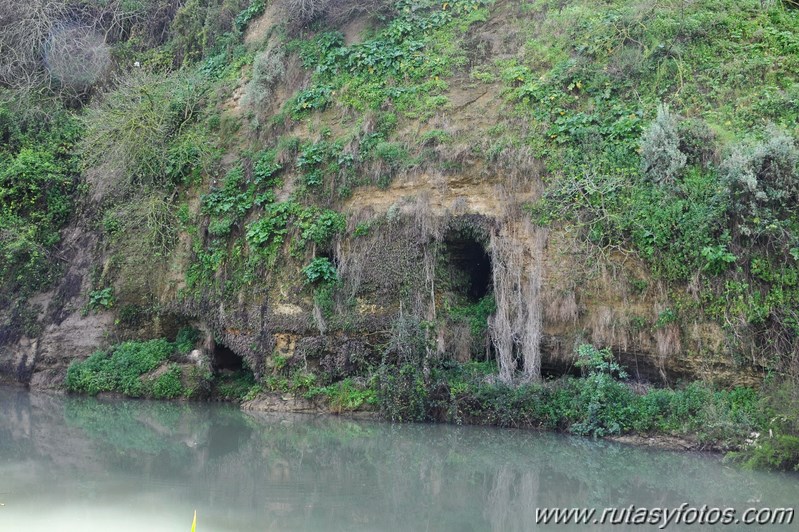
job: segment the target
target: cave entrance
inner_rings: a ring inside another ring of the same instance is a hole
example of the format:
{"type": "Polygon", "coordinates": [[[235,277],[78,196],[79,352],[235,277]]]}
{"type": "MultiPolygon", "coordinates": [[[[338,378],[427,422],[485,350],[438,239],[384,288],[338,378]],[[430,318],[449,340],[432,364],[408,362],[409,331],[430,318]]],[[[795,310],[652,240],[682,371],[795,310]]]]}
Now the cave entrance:
{"type": "Polygon", "coordinates": [[[242,357],[237,354],[230,348],[222,344],[216,344],[213,349],[213,355],[212,357],[214,370],[218,372],[225,371],[237,372],[244,368],[244,362],[242,357]]]}
{"type": "Polygon", "coordinates": [[[442,255],[443,262],[441,271],[445,272],[443,289],[449,294],[448,324],[442,338],[440,348],[444,350],[455,360],[462,361],[491,359],[493,348],[490,339],[488,324],[490,314],[494,312],[492,259],[486,249],[487,236],[480,231],[480,226],[457,227],[444,235],[442,255]]]}
{"type": "Polygon", "coordinates": [[[453,271],[453,287],[465,296],[469,303],[477,303],[492,291],[492,266],[491,259],[484,246],[477,239],[470,235],[459,232],[447,237],[444,241],[450,264],[453,271]]]}

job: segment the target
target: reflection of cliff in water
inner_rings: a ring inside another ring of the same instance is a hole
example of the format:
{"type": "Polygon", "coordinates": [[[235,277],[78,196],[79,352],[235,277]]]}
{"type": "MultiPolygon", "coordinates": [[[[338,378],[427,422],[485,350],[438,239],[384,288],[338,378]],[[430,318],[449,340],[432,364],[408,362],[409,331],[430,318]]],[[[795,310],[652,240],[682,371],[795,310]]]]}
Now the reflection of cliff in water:
{"type": "Polygon", "coordinates": [[[106,479],[119,491],[146,489],[165,504],[202,508],[211,529],[267,529],[292,530],[344,528],[394,530],[527,530],[535,520],[535,507],[574,506],[676,506],[688,500],[711,505],[750,505],[746,501],[757,500],[761,505],[788,506],[786,487],[772,476],[741,472],[704,457],[646,450],[533,432],[465,427],[365,423],[327,417],[244,414],[228,406],[117,401],[35,395],[0,390],[4,416],[0,423],[0,464],[25,462],[39,464],[0,480],[2,492],[13,488],[32,497],[40,483],[62,487],[76,479],[73,497],[97,497],[96,482],[106,479]]]}

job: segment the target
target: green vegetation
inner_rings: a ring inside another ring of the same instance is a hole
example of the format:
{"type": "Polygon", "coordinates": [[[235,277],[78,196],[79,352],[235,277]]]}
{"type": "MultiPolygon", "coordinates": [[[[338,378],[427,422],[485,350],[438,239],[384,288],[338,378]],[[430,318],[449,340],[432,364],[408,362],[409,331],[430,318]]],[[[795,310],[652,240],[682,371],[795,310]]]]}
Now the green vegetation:
{"type": "Polygon", "coordinates": [[[252,371],[247,369],[243,369],[233,373],[223,373],[214,376],[213,389],[213,395],[219,399],[235,401],[244,401],[252,399],[263,389],[256,381],[252,371]]]}
{"type": "Polygon", "coordinates": [[[648,262],[654,276],[667,281],[675,288],[690,281],[699,286],[699,301],[683,300],[683,319],[704,315],[718,320],[738,342],[733,348],[743,354],[757,345],[768,352],[765,365],[780,372],[795,367],[797,328],[797,264],[792,252],[799,237],[799,219],[786,202],[796,201],[798,151],[796,146],[793,96],[799,84],[794,43],[786,37],[798,26],[797,12],[779,2],[734,4],[719,0],[684,5],[676,3],[643,10],[634,2],[619,1],[598,13],[593,3],[576,1],[559,10],[547,9],[549,2],[531,2],[528,8],[543,15],[542,28],[526,42],[524,58],[496,63],[509,105],[532,125],[525,140],[546,163],[549,171],[544,200],[532,208],[535,219],[548,224],[577,226],[586,242],[598,249],[619,249],[636,254],[648,262]]]}
{"type": "Polygon", "coordinates": [[[113,307],[115,298],[114,300],[113,288],[107,286],[107,288],[92,291],[89,295],[89,299],[87,305],[87,310],[109,309],[113,307]]]}
{"type": "Polygon", "coordinates": [[[101,391],[118,392],[133,397],[147,395],[149,391],[141,377],[157,368],[171,356],[175,346],[164,339],[142,342],[125,342],[105,352],[97,352],[82,362],[75,362],[71,365],[67,374],[66,385],[70,391],[87,393],[93,396],[101,391]]]}
{"type": "MultiPolygon", "coordinates": [[[[325,372],[313,372],[276,357],[273,372],[258,391],[292,393],[318,401],[332,411],[377,410],[384,417],[397,422],[436,421],[485,424],[509,427],[539,427],[593,437],[633,434],[675,436],[691,441],[698,448],[730,451],[728,458],[756,468],[793,469],[799,467],[799,455],[796,451],[795,417],[789,417],[788,412],[796,412],[799,405],[793,397],[793,406],[786,405],[784,394],[794,394],[790,389],[766,388],[760,391],[744,387],[722,390],[698,382],[671,389],[638,386],[626,382],[627,374],[607,349],[600,350],[588,344],[579,346],[577,367],[582,369],[584,375],[515,386],[499,383],[494,362],[459,363],[444,360],[432,365],[427,376],[422,365],[423,353],[412,351],[414,342],[418,348],[424,345],[423,337],[405,338],[402,323],[395,326],[393,343],[386,346],[384,363],[368,370],[367,376],[349,377],[331,382],[325,372]],[[399,357],[406,362],[398,364],[393,357],[399,357]]],[[[255,381],[248,381],[237,393],[240,398],[248,389],[255,381]]]]}
{"type": "MultiPolygon", "coordinates": [[[[761,399],[753,389],[737,388],[731,391],[717,391],[697,383],[676,390],[651,388],[642,393],[625,384],[626,373],[614,360],[609,350],[599,350],[587,344],[578,347],[578,366],[584,370],[583,377],[567,377],[538,384],[511,386],[496,382],[495,369],[491,363],[447,364],[434,368],[427,382],[418,371],[407,391],[415,396],[411,399],[383,396],[381,407],[391,409],[401,405],[418,404],[414,419],[441,419],[456,422],[474,422],[506,426],[537,426],[597,437],[635,432],[696,436],[701,444],[713,447],[732,448],[742,444],[752,431],[769,422],[769,409],[760,406],[761,399]]],[[[393,372],[393,379],[408,377],[410,365],[393,372]]]]}
{"type": "Polygon", "coordinates": [[[200,332],[196,329],[192,327],[183,327],[178,332],[175,342],[175,346],[178,353],[185,355],[192,351],[200,338],[200,332]]]}
{"type": "Polygon", "coordinates": [[[206,383],[211,376],[195,367],[181,366],[171,361],[186,351],[186,333],[182,332],[176,343],[161,339],[145,341],[127,341],[112,347],[106,351],[98,351],[85,360],[73,362],[68,369],[65,383],[68,391],[93,395],[102,392],[114,392],[130,397],[149,397],[159,399],[191,398],[201,396],[208,387],[206,383]]]}
{"type": "MultiPolygon", "coordinates": [[[[462,322],[468,325],[472,340],[478,342],[487,337],[488,333],[488,318],[496,312],[496,302],[493,294],[488,294],[475,303],[451,308],[449,312],[451,319],[456,322],[462,322]]],[[[480,357],[483,353],[478,350],[483,346],[473,346],[473,353],[476,357],[480,357]]]]}
{"type": "Polygon", "coordinates": [[[740,452],[730,453],[730,459],[742,461],[744,466],[751,469],[761,469],[799,471],[799,437],[782,434],[760,438],[759,433],[757,440],[750,443],[745,450],[740,452]]]}
{"type": "Polygon", "coordinates": [[[251,370],[245,368],[236,372],[223,372],[212,374],[209,369],[185,364],[185,357],[195,346],[199,339],[199,331],[190,327],[184,327],[178,333],[175,342],[159,339],[147,341],[129,341],[116,345],[105,351],[98,351],[85,360],[73,362],[67,372],[66,387],[71,392],[93,395],[102,392],[112,392],[135,398],[175,399],[179,398],[198,399],[210,396],[223,400],[240,401],[251,399],[263,389],[257,384],[251,370]]]}
{"type": "Polygon", "coordinates": [[[172,399],[180,397],[185,394],[181,380],[182,374],[180,367],[174,364],[170,364],[164,372],[150,382],[151,395],[157,399],[172,399]]]}
{"type": "Polygon", "coordinates": [[[351,377],[325,386],[309,386],[303,393],[304,398],[311,399],[322,397],[326,402],[328,408],[337,413],[370,409],[374,408],[378,403],[377,395],[374,388],[356,383],[351,377]]]}
{"type": "Polygon", "coordinates": [[[336,32],[322,32],[310,40],[293,42],[290,47],[298,50],[305,67],[314,69],[314,85],[297,94],[288,104],[291,114],[297,119],[310,110],[322,110],[331,102],[334,95],[337,102],[357,110],[377,109],[389,103],[407,117],[430,117],[436,109],[448,103],[443,94],[448,85],[442,78],[450,76],[455,68],[464,64],[466,57],[458,43],[471,24],[487,19],[489,2],[482,0],[454,0],[449,2],[400,0],[394,4],[395,17],[372,37],[359,44],[345,46],[343,34],[336,32]]]}
{"type": "Polygon", "coordinates": [[[716,389],[698,382],[674,389],[650,388],[643,390],[626,383],[627,373],[615,362],[609,350],[599,350],[589,344],[578,347],[578,365],[584,372],[582,377],[565,377],[547,382],[511,386],[497,382],[494,363],[446,363],[433,368],[429,380],[411,364],[384,367],[388,393],[380,393],[378,405],[383,413],[398,421],[431,420],[516,427],[539,427],[596,437],[626,434],[667,434],[694,440],[699,447],[726,450],[741,450],[730,454],[730,458],[743,461],[751,467],[794,468],[799,464],[799,455],[795,451],[794,422],[778,414],[796,408],[775,404],[775,390],[759,392],[750,388],[716,389]],[[753,434],[759,434],[756,442],[752,442],[753,434]]]}
{"type": "Polygon", "coordinates": [[[335,267],[327,257],[321,257],[315,259],[310,263],[304,267],[302,271],[306,278],[306,283],[313,284],[318,282],[325,283],[334,283],[338,278],[335,267]]]}
{"type": "Polygon", "coordinates": [[[78,190],[77,165],[72,148],[82,132],[79,124],[70,114],[48,105],[41,112],[50,114],[42,117],[33,112],[25,114],[21,108],[29,103],[10,99],[8,94],[0,92],[0,295],[0,300],[6,303],[13,294],[24,296],[46,286],[55,279],[59,267],[53,253],[60,240],[59,231],[68,218],[73,205],[73,196],[78,190]]]}
{"type": "Polygon", "coordinates": [[[203,77],[185,70],[171,75],[152,73],[134,73],[122,79],[112,92],[89,108],[85,117],[86,129],[82,149],[85,164],[102,169],[108,186],[126,187],[138,186],[171,187],[190,177],[192,172],[206,167],[212,154],[207,151],[211,144],[204,129],[194,127],[202,108],[204,94],[208,89],[203,77]]]}

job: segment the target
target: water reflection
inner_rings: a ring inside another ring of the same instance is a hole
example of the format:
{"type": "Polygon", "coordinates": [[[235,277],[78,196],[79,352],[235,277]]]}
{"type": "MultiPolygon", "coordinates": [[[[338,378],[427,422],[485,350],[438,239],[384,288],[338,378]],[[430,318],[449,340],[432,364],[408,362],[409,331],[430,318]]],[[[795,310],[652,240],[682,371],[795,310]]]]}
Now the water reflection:
{"type": "Polygon", "coordinates": [[[327,417],[280,415],[248,415],[226,405],[169,404],[138,401],[111,401],[43,395],[0,389],[0,504],[0,530],[187,530],[194,507],[198,509],[200,530],[412,530],[505,531],[533,529],[536,507],[678,506],[683,503],[738,507],[795,505],[799,487],[797,476],[745,472],[723,465],[714,457],[654,451],[535,432],[464,427],[367,423],[327,417]]]}

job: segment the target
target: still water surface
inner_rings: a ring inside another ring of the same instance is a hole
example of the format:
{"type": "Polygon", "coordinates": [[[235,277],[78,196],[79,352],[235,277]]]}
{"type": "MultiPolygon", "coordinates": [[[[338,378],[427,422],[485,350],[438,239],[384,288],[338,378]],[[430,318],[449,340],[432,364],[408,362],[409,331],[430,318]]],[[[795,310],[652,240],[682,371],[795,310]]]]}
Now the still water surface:
{"type": "MultiPolygon", "coordinates": [[[[431,425],[395,425],[317,416],[246,414],[228,405],[163,403],[64,397],[0,388],[0,531],[138,531],[189,531],[194,509],[198,515],[198,531],[497,531],[534,530],[535,507],[679,506],[682,502],[738,508],[799,505],[798,476],[747,472],[722,464],[718,457],[651,450],[529,431],[431,425]]],[[[703,530],[696,527],[669,527],[673,530],[703,530]]],[[[774,530],[797,530],[796,524],[774,530]]],[[[550,527],[564,532],[572,527],[550,527]]]]}

